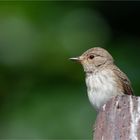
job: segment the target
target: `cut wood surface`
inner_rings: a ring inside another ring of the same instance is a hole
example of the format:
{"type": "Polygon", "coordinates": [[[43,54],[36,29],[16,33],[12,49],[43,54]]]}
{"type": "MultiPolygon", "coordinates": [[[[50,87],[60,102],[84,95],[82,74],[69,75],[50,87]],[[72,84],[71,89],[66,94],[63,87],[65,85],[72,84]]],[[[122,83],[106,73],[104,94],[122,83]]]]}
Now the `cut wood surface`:
{"type": "Polygon", "coordinates": [[[122,95],[124,96],[117,96],[113,98],[104,105],[99,112],[97,117],[95,125],[94,124],[95,130],[93,136],[93,140],[140,140],[140,97],[131,96],[127,95],[122,95]]]}

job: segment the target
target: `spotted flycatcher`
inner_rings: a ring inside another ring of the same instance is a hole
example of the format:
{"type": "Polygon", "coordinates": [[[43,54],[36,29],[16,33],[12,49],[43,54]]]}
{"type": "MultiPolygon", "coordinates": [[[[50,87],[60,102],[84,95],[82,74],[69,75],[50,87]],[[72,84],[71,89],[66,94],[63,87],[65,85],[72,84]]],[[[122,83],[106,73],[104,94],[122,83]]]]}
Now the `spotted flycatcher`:
{"type": "Polygon", "coordinates": [[[99,47],[95,47],[90,49],[85,52],[80,56],[79,57],[71,58],[70,59],[81,63],[83,67],[86,74],[86,81],[87,89],[89,100],[96,110],[98,110],[111,98],[117,95],[121,95],[125,94],[129,95],[133,95],[133,90],[132,92],[131,84],[129,80],[125,74],[115,65],[112,57],[109,52],[104,49],[99,47]]]}

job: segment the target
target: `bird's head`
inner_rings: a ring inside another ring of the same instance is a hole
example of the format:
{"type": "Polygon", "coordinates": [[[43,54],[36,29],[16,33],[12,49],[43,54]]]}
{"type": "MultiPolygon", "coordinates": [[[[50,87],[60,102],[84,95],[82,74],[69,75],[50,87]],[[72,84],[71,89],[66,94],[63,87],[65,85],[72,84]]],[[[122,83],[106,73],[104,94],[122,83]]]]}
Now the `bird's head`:
{"type": "Polygon", "coordinates": [[[113,64],[113,59],[109,52],[104,49],[99,47],[94,47],[96,48],[92,48],[83,53],[81,56],[73,58],[70,58],[70,59],[81,63],[83,67],[85,72],[92,72],[99,68],[100,67],[107,64],[113,64]]]}

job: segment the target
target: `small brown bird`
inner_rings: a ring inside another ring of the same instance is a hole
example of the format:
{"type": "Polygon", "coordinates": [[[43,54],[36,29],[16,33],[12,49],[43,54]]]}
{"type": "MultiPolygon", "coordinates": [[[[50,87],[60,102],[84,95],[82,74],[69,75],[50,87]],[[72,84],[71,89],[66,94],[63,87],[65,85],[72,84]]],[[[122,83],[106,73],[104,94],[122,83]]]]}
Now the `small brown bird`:
{"type": "Polygon", "coordinates": [[[131,84],[129,80],[125,74],[115,65],[112,57],[109,53],[109,52],[104,49],[99,47],[95,47],[90,49],[85,52],[80,56],[75,58],[70,58],[70,59],[81,63],[83,67],[86,74],[86,81],[87,89],[89,100],[96,110],[99,110],[108,100],[114,96],[119,95],[127,94],[128,95],[133,95],[133,90],[132,92],[131,84]]]}

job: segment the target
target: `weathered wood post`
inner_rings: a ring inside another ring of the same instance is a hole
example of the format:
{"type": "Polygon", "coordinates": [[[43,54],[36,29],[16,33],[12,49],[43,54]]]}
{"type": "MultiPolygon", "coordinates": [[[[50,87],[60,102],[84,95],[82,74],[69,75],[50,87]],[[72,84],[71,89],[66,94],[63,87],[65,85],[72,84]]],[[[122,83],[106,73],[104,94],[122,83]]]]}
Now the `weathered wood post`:
{"type": "Polygon", "coordinates": [[[93,140],[140,140],[140,97],[131,96],[125,95],[121,96],[117,96],[113,98],[105,104],[99,112],[97,118],[95,125],[95,130],[93,136],[93,140]]]}

